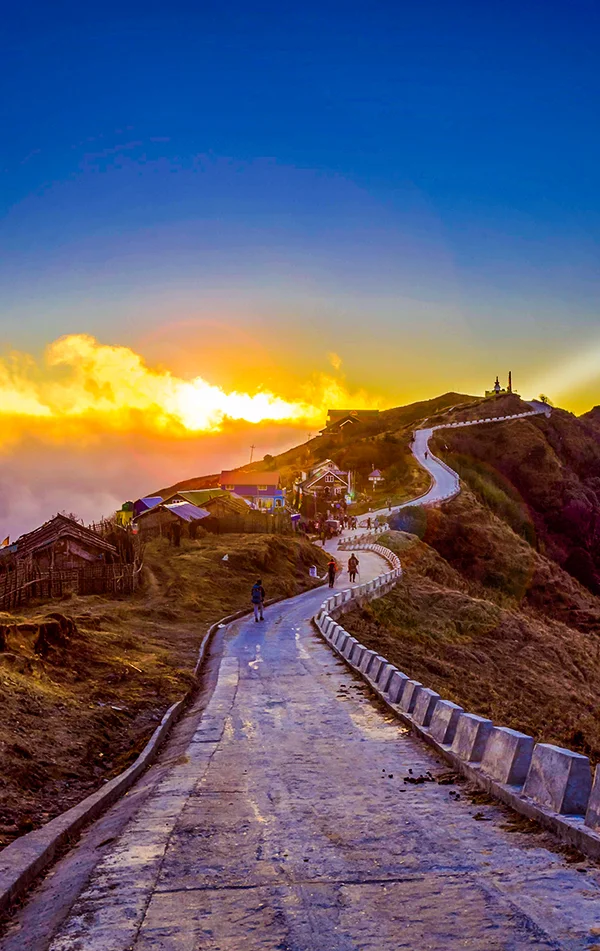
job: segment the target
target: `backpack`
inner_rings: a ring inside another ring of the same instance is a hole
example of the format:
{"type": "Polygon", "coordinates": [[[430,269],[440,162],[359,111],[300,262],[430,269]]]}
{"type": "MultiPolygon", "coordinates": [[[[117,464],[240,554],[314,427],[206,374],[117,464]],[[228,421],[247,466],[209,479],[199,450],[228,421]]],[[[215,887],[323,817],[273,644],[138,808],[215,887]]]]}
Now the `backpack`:
{"type": "Polygon", "coordinates": [[[258,604],[262,603],[263,598],[262,593],[261,586],[255,584],[252,589],[252,604],[258,604]]]}

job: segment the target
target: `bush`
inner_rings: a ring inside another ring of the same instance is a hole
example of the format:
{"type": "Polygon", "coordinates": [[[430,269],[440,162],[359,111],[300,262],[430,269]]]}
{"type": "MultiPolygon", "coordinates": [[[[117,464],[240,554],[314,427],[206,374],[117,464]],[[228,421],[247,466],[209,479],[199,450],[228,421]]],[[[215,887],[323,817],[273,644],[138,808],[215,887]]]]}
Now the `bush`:
{"type": "Polygon", "coordinates": [[[388,519],[391,529],[395,531],[400,531],[416,535],[421,539],[424,537],[427,527],[427,513],[423,506],[406,506],[388,519]]]}

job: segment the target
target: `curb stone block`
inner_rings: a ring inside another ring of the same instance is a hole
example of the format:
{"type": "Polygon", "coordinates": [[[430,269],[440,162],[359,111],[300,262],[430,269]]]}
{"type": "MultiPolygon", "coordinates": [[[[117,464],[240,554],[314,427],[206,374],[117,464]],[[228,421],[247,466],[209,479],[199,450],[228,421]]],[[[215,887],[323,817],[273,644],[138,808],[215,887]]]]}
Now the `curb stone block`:
{"type": "Polygon", "coordinates": [[[388,697],[391,703],[395,704],[399,703],[409,679],[405,674],[398,670],[395,670],[392,674],[388,687],[387,692],[388,697]]]}
{"type": "Polygon", "coordinates": [[[458,720],[455,737],[452,746],[452,751],[461,759],[466,762],[477,762],[481,761],[489,735],[493,725],[491,720],[470,713],[462,713],[458,720]]]}
{"type": "Polygon", "coordinates": [[[425,727],[429,727],[434,710],[440,698],[439,694],[431,689],[427,688],[422,688],[416,699],[413,715],[415,722],[425,727]]]}
{"type": "Polygon", "coordinates": [[[482,760],[482,771],[493,779],[504,784],[513,785],[524,785],[531,761],[534,745],[533,737],[508,728],[494,727],[490,734],[482,760]]]}
{"type": "Polygon", "coordinates": [[[462,707],[450,701],[440,699],[437,704],[433,712],[429,729],[432,736],[437,742],[443,745],[451,745],[454,740],[459,717],[464,712],[462,707]]]}
{"type": "Polygon", "coordinates": [[[332,617],[331,619],[331,623],[327,631],[327,639],[332,642],[337,630],[337,624],[332,617]]]}
{"type": "Polygon", "coordinates": [[[378,687],[382,693],[386,694],[388,690],[392,676],[396,668],[391,663],[387,663],[382,666],[378,680],[378,687]]]}
{"type": "Polygon", "coordinates": [[[342,629],[342,633],[337,640],[336,645],[337,650],[343,653],[345,645],[349,639],[350,636],[346,630],[342,629]]]}
{"type": "Polygon", "coordinates": [[[342,627],[339,632],[335,642],[335,646],[338,651],[342,652],[344,645],[349,635],[342,627]]]}
{"type": "Polygon", "coordinates": [[[423,686],[420,682],[412,680],[407,680],[402,696],[399,703],[401,709],[405,712],[411,714],[413,713],[419,693],[423,686]]]}
{"type": "Polygon", "coordinates": [[[585,825],[596,832],[600,832],[600,765],[596,765],[594,779],[586,813],[585,825]]]}
{"type": "Polygon", "coordinates": [[[337,623],[335,623],[332,629],[331,643],[336,646],[342,635],[344,631],[343,627],[337,623]]]}
{"type": "Polygon", "coordinates": [[[586,814],[592,786],[590,765],[588,757],[550,744],[536,744],[534,748],[531,763],[523,789],[524,795],[560,814],[571,815],[586,814]]]}
{"type": "Polygon", "coordinates": [[[374,651],[365,648],[364,652],[361,659],[360,668],[361,672],[367,674],[367,673],[372,661],[376,655],[374,651]]]}
{"type": "Polygon", "coordinates": [[[357,640],[350,635],[348,639],[345,643],[343,651],[344,655],[348,661],[350,660],[355,649],[358,645],[357,640]]]}
{"type": "Polygon", "coordinates": [[[357,643],[352,655],[352,663],[357,669],[361,669],[362,660],[366,649],[363,644],[357,643]]]}
{"type": "Polygon", "coordinates": [[[382,667],[386,664],[386,660],[380,655],[376,655],[373,659],[369,668],[368,674],[373,683],[377,683],[382,667]]]}

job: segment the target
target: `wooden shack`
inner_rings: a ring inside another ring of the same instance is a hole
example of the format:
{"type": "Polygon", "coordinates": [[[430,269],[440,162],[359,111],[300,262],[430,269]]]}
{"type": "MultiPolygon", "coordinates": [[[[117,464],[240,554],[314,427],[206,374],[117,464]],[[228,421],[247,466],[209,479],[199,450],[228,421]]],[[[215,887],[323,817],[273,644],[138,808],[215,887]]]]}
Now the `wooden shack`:
{"type": "Polygon", "coordinates": [[[134,521],[134,525],[139,535],[142,540],[163,536],[171,539],[177,545],[182,537],[194,537],[197,525],[208,516],[208,512],[188,502],[180,501],[160,504],[140,514],[134,521]]]}
{"type": "Polygon", "coordinates": [[[58,569],[70,569],[86,567],[97,564],[110,564],[119,559],[117,549],[100,535],[67,516],[59,514],[36,530],[22,536],[16,542],[14,556],[17,563],[31,566],[43,571],[58,569]]]}

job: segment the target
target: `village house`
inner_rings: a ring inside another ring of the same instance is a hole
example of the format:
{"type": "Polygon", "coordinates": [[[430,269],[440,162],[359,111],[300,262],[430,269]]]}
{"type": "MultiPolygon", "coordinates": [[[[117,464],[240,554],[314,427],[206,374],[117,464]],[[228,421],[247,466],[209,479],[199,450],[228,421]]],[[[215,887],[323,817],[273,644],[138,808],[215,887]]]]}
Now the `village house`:
{"type": "Polygon", "coordinates": [[[59,514],[36,530],[22,536],[11,546],[2,550],[1,558],[11,557],[19,563],[44,571],[52,569],[68,569],[85,567],[100,563],[112,563],[118,559],[117,549],[100,535],[67,516],[59,514]]]}
{"type": "Polygon", "coordinates": [[[133,517],[134,519],[143,513],[150,510],[163,502],[163,498],[160,496],[151,496],[149,497],[144,497],[139,499],[133,503],[133,517]]]}
{"type": "Polygon", "coordinates": [[[296,508],[300,508],[303,498],[311,496],[316,499],[337,502],[344,500],[348,501],[352,496],[353,492],[352,485],[352,472],[341,470],[332,460],[327,459],[307,472],[303,472],[295,487],[295,497],[296,508]]]}
{"type": "Polygon", "coordinates": [[[255,508],[266,511],[285,507],[286,494],[280,483],[280,475],[278,471],[262,472],[247,472],[239,470],[222,471],[220,482],[221,488],[245,499],[255,508]]]}
{"type": "Polygon", "coordinates": [[[376,421],[379,416],[379,410],[329,410],[327,415],[326,426],[321,432],[321,435],[338,435],[355,429],[359,429],[365,423],[376,421]]]}
{"type": "Polygon", "coordinates": [[[194,537],[196,527],[201,521],[209,516],[209,512],[186,501],[166,502],[159,503],[159,504],[141,513],[134,521],[134,527],[139,535],[144,540],[159,536],[168,537],[177,544],[182,537],[194,537]]]}
{"type": "Polygon", "coordinates": [[[166,497],[163,501],[169,503],[181,501],[185,501],[202,508],[209,501],[215,498],[227,496],[226,491],[219,488],[206,488],[204,489],[189,489],[181,490],[170,496],[166,497]]]}

